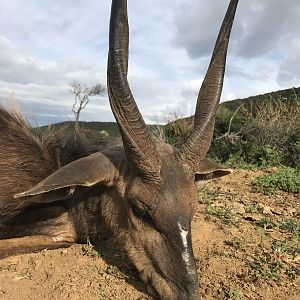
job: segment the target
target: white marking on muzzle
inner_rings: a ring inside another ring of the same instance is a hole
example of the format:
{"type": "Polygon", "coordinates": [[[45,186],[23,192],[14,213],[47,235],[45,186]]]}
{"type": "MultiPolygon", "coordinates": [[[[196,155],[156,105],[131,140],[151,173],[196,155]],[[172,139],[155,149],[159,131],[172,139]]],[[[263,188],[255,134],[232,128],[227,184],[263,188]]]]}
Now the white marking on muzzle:
{"type": "Polygon", "coordinates": [[[190,275],[194,275],[195,274],[195,270],[192,268],[191,267],[191,256],[188,250],[188,243],[187,238],[188,234],[188,230],[186,230],[179,222],[178,225],[184,248],[184,250],[182,254],[182,258],[186,265],[187,270],[190,275]]]}

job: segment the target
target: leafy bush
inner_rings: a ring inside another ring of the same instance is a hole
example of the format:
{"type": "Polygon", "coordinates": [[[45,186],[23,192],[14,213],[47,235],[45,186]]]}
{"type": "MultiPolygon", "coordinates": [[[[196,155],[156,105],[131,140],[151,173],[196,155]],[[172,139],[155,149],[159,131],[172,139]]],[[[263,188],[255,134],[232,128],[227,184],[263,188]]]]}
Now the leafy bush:
{"type": "Polygon", "coordinates": [[[162,126],[156,127],[156,130],[154,130],[154,134],[165,140],[167,143],[172,145],[176,147],[180,147],[189,135],[192,129],[193,125],[193,119],[191,118],[182,118],[180,113],[174,112],[175,113],[171,113],[168,117],[168,123],[164,126],[162,126]]]}
{"type": "Polygon", "coordinates": [[[226,162],[226,164],[235,168],[240,169],[250,170],[257,169],[258,167],[257,163],[252,161],[250,162],[247,161],[244,156],[241,155],[241,152],[238,153],[232,154],[231,154],[229,158],[226,162]]]}
{"type": "Polygon", "coordinates": [[[249,141],[243,149],[244,153],[245,161],[250,164],[255,164],[260,167],[268,167],[277,166],[281,164],[282,158],[283,160],[282,155],[278,149],[270,147],[271,146],[265,145],[260,145],[255,141],[251,140],[253,141],[249,141]]]}
{"type": "Polygon", "coordinates": [[[265,194],[270,195],[275,194],[279,190],[294,193],[300,193],[300,170],[295,169],[291,168],[283,168],[273,174],[260,176],[253,180],[252,183],[256,190],[265,194]]]}
{"type": "MultiPolygon", "coordinates": [[[[234,167],[241,168],[268,167],[276,166],[280,165],[284,165],[287,161],[284,154],[277,148],[266,145],[259,144],[255,139],[249,138],[245,141],[241,140],[235,141],[233,142],[227,139],[214,140],[211,147],[209,154],[211,158],[233,166],[234,167]]],[[[294,166],[294,161],[290,161],[293,168],[294,166]]]]}
{"type": "Polygon", "coordinates": [[[242,152],[243,154],[242,146],[240,142],[236,142],[234,143],[230,141],[227,139],[220,139],[216,140],[216,138],[212,143],[212,144],[209,151],[209,157],[213,159],[214,160],[220,161],[224,163],[231,159],[234,156],[243,160],[244,160],[241,156],[242,152]]]}
{"type": "Polygon", "coordinates": [[[285,150],[286,154],[284,157],[284,164],[290,166],[300,166],[300,125],[296,130],[292,131],[288,137],[284,145],[285,150]]]}
{"type": "MultiPolygon", "coordinates": [[[[257,96],[246,99],[226,102],[221,104],[217,112],[214,134],[214,138],[208,154],[210,158],[219,162],[229,164],[234,167],[243,168],[285,166],[295,168],[300,165],[300,88],[296,88],[257,96]]],[[[180,114],[174,112],[169,118],[167,125],[160,127],[161,130],[160,135],[166,142],[179,147],[187,138],[193,126],[193,118],[180,118],[180,114]]]]}
{"type": "Polygon", "coordinates": [[[266,167],[282,165],[292,167],[296,167],[300,165],[300,104],[299,89],[291,89],[288,95],[281,95],[280,92],[250,98],[243,100],[237,100],[226,103],[219,109],[216,117],[215,136],[209,154],[214,159],[229,163],[236,167],[244,167],[248,165],[260,167],[266,167]]]}

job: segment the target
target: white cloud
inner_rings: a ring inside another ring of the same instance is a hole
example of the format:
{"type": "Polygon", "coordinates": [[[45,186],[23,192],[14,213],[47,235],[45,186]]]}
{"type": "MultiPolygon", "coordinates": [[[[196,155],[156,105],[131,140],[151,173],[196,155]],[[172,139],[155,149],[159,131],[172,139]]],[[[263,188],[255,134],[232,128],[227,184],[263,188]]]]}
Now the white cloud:
{"type": "Polygon", "coordinates": [[[286,53],[281,63],[280,68],[277,79],[278,81],[281,85],[286,85],[299,86],[300,78],[299,68],[300,56],[300,37],[292,40],[292,41],[289,45],[286,53]]]}
{"type": "MultiPolygon", "coordinates": [[[[75,79],[87,84],[100,82],[106,83],[106,70],[110,1],[86,0],[71,1],[47,0],[40,1],[34,0],[1,0],[0,5],[0,101],[7,98],[10,92],[14,90],[17,98],[40,123],[54,122],[72,117],[70,111],[73,100],[68,90],[68,84],[75,79]]],[[[157,118],[161,119],[171,111],[180,110],[184,115],[193,114],[198,92],[208,64],[212,48],[228,2],[223,0],[150,0],[144,1],[132,0],[128,3],[131,34],[131,41],[129,68],[129,81],[138,104],[147,121],[155,122],[157,118]]],[[[300,4],[298,0],[255,0],[240,2],[232,34],[223,95],[222,99],[247,96],[299,85],[299,73],[297,67],[299,63],[300,37],[298,29],[300,25],[300,4]]],[[[114,120],[106,98],[95,98],[81,117],[86,120],[114,120]]]]}
{"type": "MultiPolygon", "coordinates": [[[[241,82],[236,88],[235,95],[242,96],[270,91],[274,88],[279,89],[299,85],[298,71],[295,66],[299,64],[298,47],[295,43],[295,37],[300,38],[299,28],[300,24],[300,2],[296,0],[289,0],[285,1],[279,0],[254,0],[252,1],[240,1],[231,38],[227,68],[227,76],[224,89],[234,81],[234,77],[240,78],[241,82]],[[248,85],[245,80],[248,79],[248,85]]],[[[202,59],[210,56],[220,23],[228,2],[221,0],[208,1],[200,0],[190,0],[183,3],[182,8],[177,15],[175,23],[177,27],[176,43],[187,50],[187,52],[192,59],[202,59]]]]}

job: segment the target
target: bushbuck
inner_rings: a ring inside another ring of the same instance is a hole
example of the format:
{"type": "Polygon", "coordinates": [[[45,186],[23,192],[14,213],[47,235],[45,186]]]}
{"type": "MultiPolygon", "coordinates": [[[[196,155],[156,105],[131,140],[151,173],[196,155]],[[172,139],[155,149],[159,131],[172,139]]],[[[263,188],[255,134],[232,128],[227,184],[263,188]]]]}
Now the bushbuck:
{"type": "Polygon", "coordinates": [[[129,36],[126,0],[112,0],[109,41],[108,68],[107,75],[110,104],[120,130],[121,138],[98,141],[79,136],[74,140],[62,146],[57,136],[40,137],[30,129],[27,123],[20,115],[0,108],[0,257],[6,257],[15,254],[69,246],[73,243],[86,241],[87,236],[92,240],[97,239],[109,232],[127,254],[136,268],[151,294],[158,299],[172,300],[199,299],[197,272],[192,246],[191,229],[191,222],[197,207],[196,182],[211,179],[229,174],[231,170],[217,165],[205,158],[212,139],[216,112],[222,89],[229,38],[238,0],[231,0],[217,40],[207,72],[199,93],[195,113],[194,128],[180,149],[175,148],[156,138],[151,135],[139,111],[127,81],[129,36]]]}

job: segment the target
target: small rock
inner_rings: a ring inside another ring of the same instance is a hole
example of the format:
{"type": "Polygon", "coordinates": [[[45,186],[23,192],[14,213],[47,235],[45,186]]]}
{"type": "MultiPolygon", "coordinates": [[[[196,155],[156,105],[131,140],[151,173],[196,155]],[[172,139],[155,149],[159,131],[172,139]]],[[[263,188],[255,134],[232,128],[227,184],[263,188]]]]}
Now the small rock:
{"type": "Polygon", "coordinates": [[[263,214],[270,214],[268,215],[272,214],[272,208],[269,206],[264,206],[263,209],[263,214]]]}
{"type": "Polygon", "coordinates": [[[271,212],[274,214],[278,215],[282,215],[283,214],[281,209],[277,208],[271,208],[271,212]]]}
{"type": "Polygon", "coordinates": [[[14,279],[12,280],[16,282],[26,278],[27,277],[21,276],[17,276],[13,278],[14,279]]]}
{"type": "Polygon", "coordinates": [[[257,206],[261,209],[263,209],[265,205],[262,203],[258,202],[258,200],[255,202],[257,202],[257,206]]]}
{"type": "Polygon", "coordinates": [[[256,290],[256,288],[254,284],[252,284],[251,283],[250,288],[254,293],[256,290]]]}
{"type": "Polygon", "coordinates": [[[244,205],[238,202],[233,202],[231,206],[231,207],[234,211],[235,212],[239,214],[245,214],[246,211],[245,210],[244,205]]]}
{"type": "Polygon", "coordinates": [[[244,219],[248,221],[257,222],[261,220],[261,218],[257,215],[249,214],[245,214],[244,217],[244,219]]]}
{"type": "Polygon", "coordinates": [[[288,215],[293,215],[291,216],[295,215],[297,210],[293,208],[289,208],[287,211],[288,215]]]}

